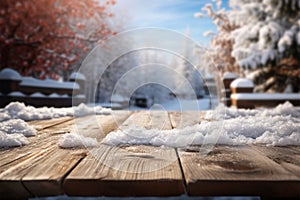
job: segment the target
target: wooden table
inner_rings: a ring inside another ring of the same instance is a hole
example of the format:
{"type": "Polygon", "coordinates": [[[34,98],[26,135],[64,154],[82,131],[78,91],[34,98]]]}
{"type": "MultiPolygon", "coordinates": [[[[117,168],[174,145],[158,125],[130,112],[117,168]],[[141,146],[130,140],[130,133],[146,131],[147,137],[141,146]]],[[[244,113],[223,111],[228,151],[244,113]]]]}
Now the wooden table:
{"type": "Polygon", "coordinates": [[[46,196],[53,196],[66,194],[70,196],[175,196],[183,195],[196,196],[252,196],[289,198],[287,197],[300,198],[300,146],[276,147],[267,147],[262,145],[244,146],[217,146],[206,156],[200,156],[198,147],[182,149],[141,145],[116,147],[102,144],[96,149],[88,151],[87,149],[65,149],[59,148],[58,143],[59,137],[73,129],[74,120],[90,133],[95,135],[99,131],[98,124],[102,127],[102,137],[118,128],[125,128],[133,124],[147,128],[169,129],[201,123],[203,114],[198,112],[181,113],[145,112],[130,112],[119,112],[113,116],[109,115],[100,115],[95,118],[90,116],[75,119],[68,117],[56,119],[30,122],[38,131],[38,135],[29,138],[30,144],[22,147],[6,149],[0,149],[0,198],[22,198],[46,196]],[[184,123],[180,123],[180,118],[188,116],[192,119],[184,123]],[[94,155],[99,155],[96,159],[94,155]]]}

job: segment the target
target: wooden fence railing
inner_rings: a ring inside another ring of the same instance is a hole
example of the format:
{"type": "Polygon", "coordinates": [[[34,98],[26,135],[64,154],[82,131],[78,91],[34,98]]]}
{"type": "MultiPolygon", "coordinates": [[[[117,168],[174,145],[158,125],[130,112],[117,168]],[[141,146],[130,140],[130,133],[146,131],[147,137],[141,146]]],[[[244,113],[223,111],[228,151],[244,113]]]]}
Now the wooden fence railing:
{"type": "Polygon", "coordinates": [[[225,73],[223,78],[223,82],[225,90],[224,92],[227,98],[222,100],[226,106],[233,106],[238,108],[242,108],[251,109],[258,107],[274,107],[287,101],[291,102],[295,106],[300,106],[300,93],[254,93],[253,90],[255,86],[251,80],[243,78],[238,78],[231,73],[225,73]]]}
{"type": "Polygon", "coordinates": [[[68,107],[74,105],[78,105],[86,100],[84,93],[84,81],[81,79],[79,84],[75,79],[70,79],[70,82],[61,82],[49,79],[43,80],[36,79],[32,77],[22,77],[17,71],[7,68],[0,71],[0,107],[4,107],[11,102],[14,101],[24,102],[26,105],[30,105],[38,107],[47,106],[64,107],[68,107]]]}

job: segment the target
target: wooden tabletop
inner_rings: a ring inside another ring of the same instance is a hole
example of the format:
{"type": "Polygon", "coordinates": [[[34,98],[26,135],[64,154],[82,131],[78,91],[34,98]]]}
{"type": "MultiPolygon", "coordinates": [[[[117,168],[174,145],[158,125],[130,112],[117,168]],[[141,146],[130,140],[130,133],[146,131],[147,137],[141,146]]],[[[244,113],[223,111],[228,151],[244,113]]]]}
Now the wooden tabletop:
{"type": "Polygon", "coordinates": [[[236,196],[287,197],[300,198],[300,146],[274,147],[267,147],[263,145],[241,146],[216,146],[205,157],[199,154],[199,147],[185,148],[181,149],[165,147],[158,147],[143,145],[110,146],[103,144],[93,149],[63,149],[58,146],[58,140],[62,135],[71,131],[75,123],[91,134],[99,134],[99,124],[101,128],[99,140],[114,130],[127,127],[133,124],[147,128],[155,128],[159,131],[201,123],[203,112],[169,113],[159,111],[150,113],[145,111],[131,113],[118,111],[113,115],[88,116],[75,119],[69,117],[47,120],[30,122],[38,131],[38,135],[30,138],[30,144],[22,147],[6,149],[0,149],[0,198],[24,198],[46,196],[53,196],[66,194],[70,196],[177,196],[181,195],[198,196],[236,196]],[[189,117],[188,121],[181,122],[181,119],[189,117]]]}

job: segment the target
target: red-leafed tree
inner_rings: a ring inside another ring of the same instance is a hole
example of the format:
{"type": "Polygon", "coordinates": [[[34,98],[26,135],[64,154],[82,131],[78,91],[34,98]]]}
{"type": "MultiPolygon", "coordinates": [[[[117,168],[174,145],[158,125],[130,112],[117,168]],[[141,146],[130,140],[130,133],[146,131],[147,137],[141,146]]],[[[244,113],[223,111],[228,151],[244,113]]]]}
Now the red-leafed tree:
{"type": "Polygon", "coordinates": [[[113,16],[107,8],[115,4],[115,0],[99,1],[95,0],[0,0],[0,68],[4,68],[8,67],[16,69],[24,75],[31,75],[40,78],[48,77],[57,78],[57,76],[72,70],[76,65],[97,42],[105,41],[106,37],[114,33],[106,23],[108,18],[113,16]]]}

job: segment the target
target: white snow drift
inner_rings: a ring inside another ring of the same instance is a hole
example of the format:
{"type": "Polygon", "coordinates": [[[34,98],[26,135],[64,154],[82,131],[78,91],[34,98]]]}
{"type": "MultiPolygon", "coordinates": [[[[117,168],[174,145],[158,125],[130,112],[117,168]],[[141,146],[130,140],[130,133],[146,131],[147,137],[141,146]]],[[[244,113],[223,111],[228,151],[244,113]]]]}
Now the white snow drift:
{"type": "MultiPolygon", "coordinates": [[[[7,105],[4,109],[0,109],[0,147],[7,147],[20,146],[24,145],[28,143],[27,137],[36,135],[36,129],[24,121],[38,120],[49,119],[67,116],[73,116],[78,117],[93,114],[110,114],[111,110],[103,108],[99,106],[95,107],[89,107],[84,104],[80,104],[80,105],[76,107],[64,108],[50,108],[46,107],[40,108],[36,108],[31,106],[27,106],[26,107],[24,103],[14,102],[7,105]]],[[[86,143],[85,146],[89,146],[86,143]]],[[[80,144],[75,144],[78,146],[80,144]]]]}
{"type": "Polygon", "coordinates": [[[286,103],[278,106],[274,109],[249,110],[229,108],[217,109],[216,112],[212,111],[208,112],[206,117],[208,120],[219,119],[215,121],[208,121],[189,127],[183,129],[165,130],[148,130],[138,127],[130,127],[125,130],[118,130],[107,135],[103,142],[111,145],[130,144],[146,144],[158,146],[162,146],[183,147],[189,145],[201,145],[206,140],[213,141],[217,141],[217,144],[230,144],[228,145],[262,143],[268,145],[300,145],[300,109],[293,107],[290,103],[286,103]],[[222,128],[218,128],[218,131],[214,131],[220,126],[224,126],[222,128]],[[223,116],[224,120],[220,120],[223,116]]]}

